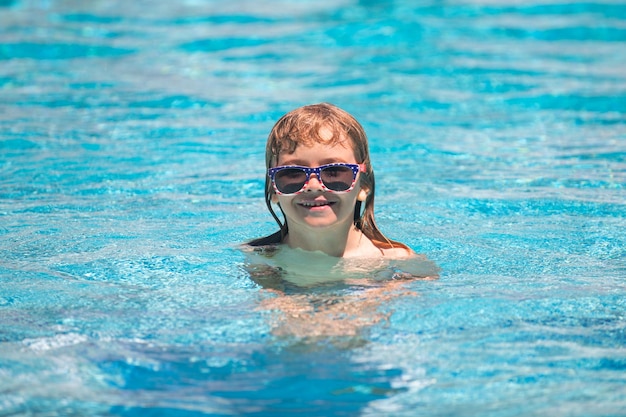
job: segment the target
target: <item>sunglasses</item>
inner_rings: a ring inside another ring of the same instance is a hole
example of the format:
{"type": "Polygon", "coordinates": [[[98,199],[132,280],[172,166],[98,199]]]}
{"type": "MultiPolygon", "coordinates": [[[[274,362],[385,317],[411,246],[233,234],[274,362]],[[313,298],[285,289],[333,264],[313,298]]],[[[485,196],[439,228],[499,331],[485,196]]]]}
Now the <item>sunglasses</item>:
{"type": "Polygon", "coordinates": [[[299,166],[280,166],[268,169],[268,173],[277,194],[285,195],[301,193],[308,184],[311,174],[315,174],[323,190],[334,192],[349,192],[354,188],[358,172],[365,172],[365,164],[332,163],[314,168],[299,166]]]}

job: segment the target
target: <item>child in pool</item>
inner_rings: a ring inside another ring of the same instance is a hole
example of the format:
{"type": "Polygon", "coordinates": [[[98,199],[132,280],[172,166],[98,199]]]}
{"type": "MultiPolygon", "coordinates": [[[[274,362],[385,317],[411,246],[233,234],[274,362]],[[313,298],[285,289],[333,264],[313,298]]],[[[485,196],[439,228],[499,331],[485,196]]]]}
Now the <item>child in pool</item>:
{"type": "Polygon", "coordinates": [[[363,128],[354,117],[334,105],[323,103],[298,108],[284,115],[274,126],[267,141],[266,152],[267,175],[265,189],[266,205],[280,227],[277,233],[248,242],[248,247],[261,254],[246,266],[251,279],[274,295],[261,303],[261,308],[281,311],[273,331],[276,335],[288,335],[306,338],[322,336],[355,336],[363,329],[387,318],[377,309],[380,304],[394,297],[415,294],[403,288],[406,280],[436,278],[438,269],[433,263],[418,255],[405,244],[389,239],[378,229],[374,219],[374,175],[369,154],[367,138],[363,128]],[[345,292],[316,292],[312,288],[342,282],[351,288],[345,292]],[[278,206],[284,217],[283,223],[274,210],[273,203],[278,206]]]}
{"type": "Polygon", "coordinates": [[[266,163],[268,170],[265,188],[266,205],[280,228],[277,233],[248,242],[249,246],[258,247],[276,246],[282,244],[307,251],[319,251],[333,257],[402,259],[415,256],[414,252],[405,244],[388,239],[377,227],[374,217],[374,195],[375,187],[374,174],[370,159],[366,133],[358,121],[347,112],[331,104],[321,103],[298,108],[284,115],[274,126],[268,138],[266,149],[266,163]],[[283,223],[274,211],[273,203],[278,205],[285,219],[283,223]]]}

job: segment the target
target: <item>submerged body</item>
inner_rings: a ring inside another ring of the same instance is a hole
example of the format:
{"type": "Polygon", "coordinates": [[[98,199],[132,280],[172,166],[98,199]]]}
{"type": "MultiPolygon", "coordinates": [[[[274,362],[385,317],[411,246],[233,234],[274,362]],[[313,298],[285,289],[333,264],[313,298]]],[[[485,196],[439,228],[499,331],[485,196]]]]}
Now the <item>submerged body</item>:
{"type": "Polygon", "coordinates": [[[310,340],[322,337],[348,337],[347,343],[351,345],[361,339],[354,339],[362,330],[387,319],[389,313],[380,308],[385,302],[397,297],[418,296],[406,286],[410,281],[436,279],[439,270],[435,263],[420,255],[396,259],[377,257],[357,257],[345,258],[333,257],[318,251],[305,251],[301,249],[292,249],[285,245],[247,250],[247,272],[253,281],[263,287],[267,296],[260,303],[259,309],[277,311],[277,315],[272,316],[272,332],[278,336],[287,336],[310,340]]]}

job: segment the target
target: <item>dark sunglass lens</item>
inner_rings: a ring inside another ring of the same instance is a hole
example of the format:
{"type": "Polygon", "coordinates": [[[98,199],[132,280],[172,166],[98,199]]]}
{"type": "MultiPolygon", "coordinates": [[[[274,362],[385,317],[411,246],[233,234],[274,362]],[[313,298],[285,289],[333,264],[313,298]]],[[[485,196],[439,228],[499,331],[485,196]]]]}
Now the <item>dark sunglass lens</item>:
{"type": "Polygon", "coordinates": [[[351,168],[343,166],[333,166],[322,169],[321,173],[321,178],[326,188],[335,191],[345,191],[349,189],[355,177],[351,168]]]}
{"type": "Polygon", "coordinates": [[[306,182],[307,177],[305,172],[300,169],[295,169],[287,168],[289,169],[284,169],[277,172],[274,177],[275,184],[278,190],[282,193],[286,194],[290,194],[295,193],[301,190],[306,182]]]}

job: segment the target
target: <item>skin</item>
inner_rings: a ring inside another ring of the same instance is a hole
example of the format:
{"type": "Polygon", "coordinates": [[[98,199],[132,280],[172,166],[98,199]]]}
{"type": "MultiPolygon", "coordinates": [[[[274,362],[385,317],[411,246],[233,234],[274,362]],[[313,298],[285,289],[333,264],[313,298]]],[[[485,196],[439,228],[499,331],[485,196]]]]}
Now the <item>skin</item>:
{"type": "MultiPolygon", "coordinates": [[[[290,231],[283,242],[292,248],[298,248],[309,251],[319,251],[335,257],[387,257],[396,259],[409,257],[413,254],[402,248],[384,249],[379,248],[353,224],[354,209],[357,199],[364,200],[369,190],[361,187],[360,172],[353,190],[345,193],[324,192],[316,175],[312,174],[308,183],[302,193],[295,195],[274,195],[273,200],[281,206],[285,214],[290,231]]],[[[316,142],[308,146],[302,145],[298,146],[293,153],[282,153],[278,155],[277,166],[294,165],[313,167],[336,162],[358,164],[349,140],[343,138],[336,143],[316,142]]],[[[321,129],[320,136],[325,140],[331,140],[332,134],[329,130],[321,129]]]]}

